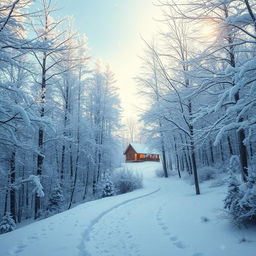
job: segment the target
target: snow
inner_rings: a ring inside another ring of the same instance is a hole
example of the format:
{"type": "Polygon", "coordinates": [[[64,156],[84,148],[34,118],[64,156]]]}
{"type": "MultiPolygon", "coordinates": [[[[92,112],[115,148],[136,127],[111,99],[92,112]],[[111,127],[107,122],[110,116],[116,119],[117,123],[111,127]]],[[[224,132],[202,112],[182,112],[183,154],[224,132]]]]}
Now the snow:
{"type": "Polygon", "coordinates": [[[256,247],[255,239],[256,235],[256,229],[239,229],[235,227],[224,217],[223,208],[223,202],[226,192],[226,187],[210,187],[211,182],[201,183],[202,195],[196,196],[194,192],[194,187],[173,176],[168,179],[155,177],[155,169],[159,168],[160,163],[150,162],[142,163],[126,163],[127,167],[144,175],[144,188],[130,193],[89,202],[78,206],[70,210],[37,222],[0,236],[1,255],[38,256],[52,255],[57,256],[120,256],[124,255],[139,256],[217,256],[254,256],[256,247]]]}
{"type": "Polygon", "coordinates": [[[34,182],[33,183],[35,186],[33,190],[33,192],[35,192],[36,193],[38,197],[44,197],[43,186],[41,184],[39,176],[32,175],[31,174],[27,180],[28,181],[34,182]]]}
{"type": "Polygon", "coordinates": [[[159,154],[159,152],[158,152],[154,149],[150,148],[148,145],[136,143],[130,143],[130,144],[139,155],[139,153],[144,154],[159,154]]]}
{"type": "Polygon", "coordinates": [[[16,105],[13,106],[14,113],[15,111],[18,115],[19,113],[25,123],[25,125],[29,126],[31,125],[30,121],[30,117],[29,119],[27,112],[20,106],[16,104],[16,105]]]}

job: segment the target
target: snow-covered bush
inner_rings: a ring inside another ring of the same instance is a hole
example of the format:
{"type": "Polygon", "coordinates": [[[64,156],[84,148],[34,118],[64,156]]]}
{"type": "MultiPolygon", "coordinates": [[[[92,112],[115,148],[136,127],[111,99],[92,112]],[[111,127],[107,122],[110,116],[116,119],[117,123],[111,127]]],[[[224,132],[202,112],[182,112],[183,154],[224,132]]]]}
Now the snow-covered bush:
{"type": "Polygon", "coordinates": [[[109,197],[115,195],[115,187],[112,181],[110,180],[106,180],[103,185],[102,192],[102,197],[109,197]]]}
{"type": "Polygon", "coordinates": [[[62,189],[59,183],[56,183],[54,187],[49,198],[47,209],[47,215],[50,215],[61,212],[62,210],[64,200],[63,193],[62,189]]]}
{"type": "Polygon", "coordinates": [[[164,177],[164,173],[163,168],[159,167],[161,168],[157,168],[155,171],[156,176],[160,178],[164,177]]]}
{"type": "MultiPolygon", "coordinates": [[[[254,170],[249,170],[250,175],[246,183],[240,183],[232,169],[230,171],[230,175],[228,185],[228,190],[227,195],[224,201],[224,208],[228,210],[228,212],[232,219],[236,224],[247,223],[256,224],[256,176],[254,170]]],[[[230,168],[235,166],[232,163],[233,159],[231,159],[230,164],[230,168]]]]}
{"type": "MultiPolygon", "coordinates": [[[[155,173],[156,177],[162,178],[165,177],[164,171],[162,167],[158,167],[160,168],[155,169],[155,173]]],[[[173,170],[167,169],[168,177],[171,176],[173,176],[177,174],[171,171],[173,170]]]]}
{"type": "Polygon", "coordinates": [[[3,217],[0,223],[0,234],[1,234],[13,231],[16,227],[16,226],[15,222],[10,214],[10,213],[7,212],[3,217]]]}
{"type": "MultiPolygon", "coordinates": [[[[221,174],[222,170],[217,169],[216,167],[210,166],[206,166],[198,168],[198,176],[200,183],[211,180],[216,181],[217,183],[216,185],[222,182],[218,179],[221,179],[221,174]],[[217,178],[219,181],[217,182],[217,178]]],[[[188,182],[192,185],[194,185],[194,180],[193,175],[191,175],[186,172],[183,175],[183,179],[188,180],[188,182]]],[[[214,184],[213,186],[215,186],[214,184]]]]}
{"type": "Polygon", "coordinates": [[[247,189],[243,190],[242,197],[240,200],[239,205],[242,209],[241,214],[239,218],[239,221],[243,223],[246,222],[252,223],[256,224],[256,177],[253,175],[251,175],[248,179],[248,180],[245,187],[247,189]]]}
{"type": "Polygon", "coordinates": [[[210,185],[209,186],[213,188],[215,187],[219,187],[225,185],[227,181],[226,177],[223,175],[219,174],[219,176],[218,174],[214,180],[213,179],[210,185]]]}
{"type": "Polygon", "coordinates": [[[240,188],[239,188],[241,184],[240,183],[233,172],[231,170],[230,172],[230,176],[228,182],[228,189],[226,198],[224,200],[224,208],[229,210],[231,214],[235,217],[239,216],[240,213],[236,211],[238,210],[237,204],[238,205],[239,205],[239,201],[241,197],[240,188]]]}
{"type": "Polygon", "coordinates": [[[198,171],[199,181],[202,182],[214,179],[216,178],[218,170],[216,168],[209,166],[204,166],[206,167],[199,168],[198,171]]]}
{"type": "Polygon", "coordinates": [[[133,191],[133,190],[138,189],[143,187],[143,177],[140,175],[126,168],[122,168],[124,169],[120,169],[115,172],[114,172],[112,177],[113,183],[116,189],[116,193],[119,194],[121,194],[133,191]]]}

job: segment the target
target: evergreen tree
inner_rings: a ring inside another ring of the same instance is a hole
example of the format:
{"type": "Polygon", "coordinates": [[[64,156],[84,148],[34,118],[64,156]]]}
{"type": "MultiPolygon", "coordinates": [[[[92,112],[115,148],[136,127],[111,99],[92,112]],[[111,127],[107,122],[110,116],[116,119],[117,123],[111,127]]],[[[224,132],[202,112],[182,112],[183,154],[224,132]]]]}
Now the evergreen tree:
{"type": "Polygon", "coordinates": [[[244,194],[239,203],[240,206],[243,210],[240,216],[239,215],[239,219],[241,222],[245,222],[256,223],[256,185],[255,180],[256,182],[256,178],[255,176],[251,174],[248,178],[248,180],[246,184],[246,190],[244,194]]]}
{"type": "Polygon", "coordinates": [[[240,194],[239,186],[240,184],[235,175],[231,170],[230,173],[230,174],[228,186],[228,190],[227,195],[224,201],[224,208],[230,210],[231,210],[232,206],[234,206],[234,203],[238,201],[239,199],[239,192],[240,194]]]}
{"type": "Polygon", "coordinates": [[[13,231],[16,227],[15,221],[14,220],[10,214],[10,213],[7,212],[3,217],[1,222],[0,223],[0,234],[9,232],[13,231]]]}
{"type": "Polygon", "coordinates": [[[114,195],[115,193],[115,188],[113,182],[109,180],[107,180],[104,185],[103,187],[102,196],[103,197],[109,197],[114,195]]]}
{"type": "Polygon", "coordinates": [[[63,193],[61,186],[60,186],[58,182],[54,187],[49,199],[48,207],[48,214],[53,213],[57,213],[61,212],[64,200],[63,193]]]}

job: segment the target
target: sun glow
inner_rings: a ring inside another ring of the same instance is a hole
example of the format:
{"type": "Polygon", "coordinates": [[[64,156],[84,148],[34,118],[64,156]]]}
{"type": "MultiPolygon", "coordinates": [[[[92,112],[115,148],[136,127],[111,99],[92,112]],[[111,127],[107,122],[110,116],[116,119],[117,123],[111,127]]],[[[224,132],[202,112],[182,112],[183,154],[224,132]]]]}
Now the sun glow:
{"type": "Polygon", "coordinates": [[[215,41],[215,40],[217,36],[217,30],[218,32],[216,25],[210,21],[203,21],[199,26],[198,33],[200,38],[205,42],[211,42],[215,41]]]}
{"type": "Polygon", "coordinates": [[[201,31],[202,36],[207,38],[212,36],[214,32],[214,31],[213,27],[212,27],[208,25],[204,25],[201,30],[200,33],[201,31]]]}

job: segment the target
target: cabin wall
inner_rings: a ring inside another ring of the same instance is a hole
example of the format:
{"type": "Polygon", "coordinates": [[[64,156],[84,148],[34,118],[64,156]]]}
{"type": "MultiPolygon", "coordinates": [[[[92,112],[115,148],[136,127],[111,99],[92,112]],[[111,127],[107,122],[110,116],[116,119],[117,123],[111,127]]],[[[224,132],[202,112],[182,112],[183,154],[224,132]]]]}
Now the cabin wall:
{"type": "Polygon", "coordinates": [[[138,154],[138,160],[141,161],[160,161],[159,155],[155,154],[147,154],[149,155],[143,154],[138,154]]]}
{"type": "Polygon", "coordinates": [[[135,161],[136,159],[135,158],[135,154],[137,154],[135,150],[130,146],[127,150],[126,153],[126,161],[135,161]]]}
{"type": "Polygon", "coordinates": [[[134,147],[129,146],[125,153],[126,157],[126,161],[160,161],[160,159],[159,155],[155,154],[145,155],[147,154],[137,154],[137,152],[132,148],[134,147]]]}

